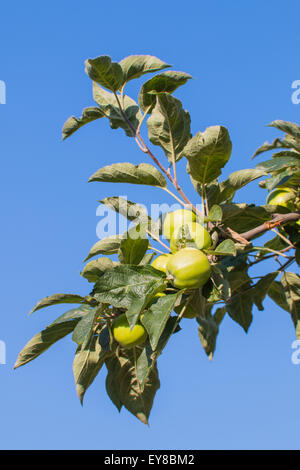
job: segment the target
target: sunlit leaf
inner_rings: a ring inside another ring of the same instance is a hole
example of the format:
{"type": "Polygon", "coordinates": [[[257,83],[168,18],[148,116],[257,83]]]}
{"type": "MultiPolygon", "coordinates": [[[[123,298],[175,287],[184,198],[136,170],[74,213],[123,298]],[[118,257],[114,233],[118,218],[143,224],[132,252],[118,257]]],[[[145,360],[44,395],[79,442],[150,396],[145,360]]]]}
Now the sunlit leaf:
{"type": "Polygon", "coordinates": [[[183,110],[181,102],[168,93],[161,93],[157,95],[156,104],[147,122],[149,138],[152,143],[161,147],[164,151],[167,157],[170,162],[174,161],[180,158],[182,150],[190,137],[190,117],[188,112],[183,110]]]}
{"type": "Polygon", "coordinates": [[[222,169],[230,158],[232,146],[228,131],[224,126],[213,126],[208,128],[203,132],[198,132],[193,138],[189,140],[182,153],[188,160],[188,171],[193,178],[195,180],[203,184],[210,183],[220,175],[222,169]]]}
{"type": "Polygon", "coordinates": [[[156,102],[156,94],[161,93],[172,93],[180,86],[185,84],[187,80],[192,78],[191,76],[183,72],[172,71],[168,71],[155,76],[143,84],[139,94],[139,104],[141,108],[144,112],[150,112],[150,108],[154,106],[156,102]]]}
{"type": "Polygon", "coordinates": [[[162,61],[155,56],[147,55],[131,55],[121,60],[119,63],[123,71],[123,83],[126,83],[131,80],[138,78],[147,73],[152,73],[172,66],[162,61]]]}
{"type": "Polygon", "coordinates": [[[144,185],[149,185],[161,187],[166,187],[167,185],[165,178],[154,166],[146,163],[142,163],[138,165],[135,165],[131,163],[115,163],[102,168],[93,174],[89,179],[90,182],[96,181],[100,182],[121,183],[126,183],[144,185]]]}
{"type": "Polygon", "coordinates": [[[85,260],[86,261],[91,258],[97,255],[102,254],[106,254],[108,255],[117,253],[120,245],[121,241],[120,235],[117,235],[109,237],[100,240],[94,244],[85,260]]]}
{"type": "Polygon", "coordinates": [[[112,62],[110,56],[100,56],[94,59],[87,59],[85,62],[85,69],[88,76],[94,81],[98,83],[104,87],[112,91],[117,91],[123,83],[124,77],[122,68],[117,62],[112,62]]]}
{"type": "Polygon", "coordinates": [[[106,388],[109,396],[119,410],[123,406],[145,424],[148,424],[148,419],[156,392],[160,386],[157,367],[153,366],[142,387],[138,378],[137,373],[136,357],[133,350],[123,350],[121,355],[109,357],[106,361],[108,372],[106,383],[106,388]]]}
{"type": "Polygon", "coordinates": [[[100,118],[106,116],[100,108],[92,107],[88,107],[90,108],[86,108],[82,111],[82,115],[79,119],[72,115],[64,124],[62,132],[63,140],[71,136],[73,133],[86,124],[100,118]]]}

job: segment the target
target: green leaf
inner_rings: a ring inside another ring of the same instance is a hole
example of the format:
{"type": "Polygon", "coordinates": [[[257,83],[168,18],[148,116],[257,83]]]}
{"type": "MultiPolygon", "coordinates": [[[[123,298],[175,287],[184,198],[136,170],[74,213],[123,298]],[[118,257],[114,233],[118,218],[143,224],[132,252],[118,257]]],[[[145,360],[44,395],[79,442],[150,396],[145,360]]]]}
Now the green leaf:
{"type": "Polygon", "coordinates": [[[120,412],[122,405],[131,413],[145,424],[148,424],[148,420],[156,392],[160,386],[158,375],[158,371],[156,365],[152,368],[142,388],[137,375],[137,367],[135,353],[135,349],[123,351],[121,355],[108,358],[106,361],[108,372],[106,383],[107,393],[120,412]]]}
{"type": "Polygon", "coordinates": [[[202,290],[202,294],[207,300],[207,302],[212,303],[222,300],[227,301],[231,294],[231,290],[229,282],[227,278],[228,274],[226,268],[220,264],[218,265],[212,265],[211,279],[203,286],[202,290]]]}
{"type": "MultiPolygon", "coordinates": [[[[93,85],[93,93],[94,99],[97,103],[100,109],[106,116],[110,121],[110,125],[112,129],[116,129],[120,127],[124,129],[127,135],[130,137],[134,136],[133,131],[124,118],[119,107],[116,97],[113,93],[107,91],[100,87],[94,82],[93,85]]],[[[134,129],[137,128],[142,116],[137,103],[133,99],[126,95],[123,96],[122,105],[123,111],[129,121],[134,129]]],[[[119,100],[120,102],[120,95],[119,100]]]]}
{"type": "Polygon", "coordinates": [[[246,291],[235,294],[233,298],[226,304],[226,308],[228,313],[232,319],[242,326],[246,333],[247,332],[252,322],[252,317],[253,319],[252,313],[253,301],[252,297],[251,292],[246,291]]]}
{"type": "Polygon", "coordinates": [[[91,261],[85,266],[83,270],[80,274],[84,277],[90,282],[97,282],[97,281],[102,274],[107,270],[112,268],[115,264],[110,258],[104,257],[102,257],[95,260],[91,261]]]}
{"type": "Polygon", "coordinates": [[[99,108],[106,117],[114,119],[121,118],[121,115],[116,98],[115,94],[108,91],[99,86],[96,82],[93,82],[93,97],[97,104],[98,104],[99,108]]]}
{"type": "MultiPolygon", "coordinates": [[[[209,209],[210,208],[214,205],[218,205],[219,201],[220,190],[220,186],[217,178],[210,183],[205,185],[205,191],[208,204],[209,209]]],[[[190,179],[195,189],[202,199],[203,190],[203,187],[201,183],[197,181],[190,175],[190,179]]]]}
{"type": "Polygon", "coordinates": [[[103,350],[99,342],[99,336],[93,336],[89,342],[85,347],[78,347],[73,362],[73,370],[77,394],[82,405],[84,396],[87,390],[92,383],[102,367],[105,361],[110,354],[103,350]]]}
{"type": "Polygon", "coordinates": [[[162,93],[157,96],[156,104],[147,122],[149,138],[152,143],[161,147],[164,151],[169,161],[171,162],[179,159],[182,151],[190,136],[190,117],[188,112],[182,109],[182,105],[181,102],[168,93],[162,93]]]}
{"type": "Polygon", "coordinates": [[[159,339],[158,344],[155,351],[153,352],[153,356],[155,359],[160,355],[167,344],[169,340],[174,333],[176,333],[181,330],[180,326],[177,324],[178,318],[177,316],[170,316],[167,321],[166,325],[159,339]]]}
{"type": "Polygon", "coordinates": [[[119,371],[120,367],[118,356],[113,356],[106,359],[105,364],[107,368],[108,373],[106,379],[106,390],[109,397],[118,410],[120,412],[123,405],[120,396],[120,384],[119,386],[117,375],[119,371]]]}
{"type": "Polygon", "coordinates": [[[111,329],[108,323],[106,323],[106,324],[101,330],[99,334],[99,343],[103,350],[107,352],[111,352],[112,348],[113,339],[111,331],[111,329]]]}
{"type": "Polygon", "coordinates": [[[272,191],[275,188],[281,185],[283,185],[291,179],[291,177],[295,174],[294,170],[290,169],[285,170],[281,170],[279,173],[273,174],[272,175],[272,176],[265,180],[265,186],[268,191],[272,191]]]}
{"type": "Polygon", "coordinates": [[[291,272],[284,272],[282,275],[281,282],[286,300],[289,307],[289,309],[296,331],[298,339],[300,340],[300,277],[298,274],[291,272]]]}
{"type": "Polygon", "coordinates": [[[248,184],[253,181],[267,174],[264,170],[254,169],[244,169],[231,173],[226,180],[220,183],[220,193],[218,197],[218,203],[222,202],[232,197],[235,193],[235,192],[248,184]]]}
{"type": "Polygon", "coordinates": [[[151,357],[152,351],[149,341],[143,349],[136,349],[136,354],[137,358],[136,362],[137,368],[137,377],[140,384],[141,390],[142,391],[143,391],[146,380],[155,362],[151,357]]]}
{"type": "Polygon", "coordinates": [[[296,248],[295,255],[296,262],[298,265],[299,267],[300,265],[300,248],[296,248]]]}
{"type": "Polygon", "coordinates": [[[281,308],[290,313],[289,305],[288,305],[281,282],[275,281],[273,281],[270,286],[268,290],[268,296],[281,308]]]}
{"type": "Polygon", "coordinates": [[[256,168],[259,169],[265,170],[269,172],[276,171],[289,167],[295,167],[300,168],[300,159],[295,157],[278,157],[260,163],[256,165],[256,168]]]}
{"type": "Polygon", "coordinates": [[[97,181],[100,182],[121,183],[125,183],[166,187],[167,185],[165,178],[154,166],[144,163],[137,165],[129,163],[116,163],[104,167],[100,169],[89,178],[89,182],[97,181]]]}
{"type": "Polygon", "coordinates": [[[60,293],[58,294],[54,294],[50,296],[48,296],[42,299],[38,302],[37,303],[29,313],[29,315],[38,310],[46,307],[63,303],[69,303],[76,304],[85,303],[86,301],[84,297],[74,294],[66,294],[60,293]]]}
{"type": "Polygon", "coordinates": [[[18,356],[17,360],[14,367],[15,369],[35,359],[49,348],[55,343],[66,336],[72,332],[80,320],[81,317],[78,317],[75,313],[75,318],[64,321],[55,322],[53,323],[37,334],[29,341],[21,351],[18,356]]]}
{"type": "Polygon", "coordinates": [[[216,247],[215,252],[216,254],[229,255],[236,256],[237,251],[235,245],[233,241],[229,239],[227,239],[222,242],[216,247]]]}
{"type": "Polygon", "coordinates": [[[227,239],[222,242],[213,250],[209,249],[203,251],[208,254],[212,254],[218,256],[227,256],[229,255],[236,256],[237,250],[235,245],[233,241],[229,239],[227,239]]]}
{"type": "Polygon", "coordinates": [[[157,347],[160,338],[166,325],[168,319],[174,307],[179,295],[177,292],[176,294],[172,294],[161,297],[154,303],[151,306],[146,312],[142,318],[142,322],[146,329],[148,333],[151,346],[153,351],[155,351],[157,347]]]}
{"type": "Polygon", "coordinates": [[[164,290],[165,280],[165,274],[149,266],[120,265],[104,273],[95,285],[94,291],[94,295],[97,300],[104,303],[113,305],[118,308],[123,308],[127,309],[126,315],[131,327],[134,326],[141,312],[149,302],[155,293],[164,290]]]}
{"type": "Polygon", "coordinates": [[[76,131],[84,125],[97,119],[104,117],[105,115],[100,108],[94,107],[85,108],[82,112],[82,116],[79,118],[72,116],[64,123],[62,131],[63,140],[69,137],[76,131]]]}
{"type": "Polygon", "coordinates": [[[154,252],[149,252],[151,253],[146,253],[143,258],[140,262],[139,265],[150,265],[153,259],[156,255],[158,253],[154,252]]]}
{"type": "Polygon", "coordinates": [[[221,222],[223,217],[222,208],[218,205],[215,204],[210,208],[209,213],[207,219],[208,220],[212,222],[221,222]]]}
{"type": "Polygon", "coordinates": [[[251,287],[251,280],[247,272],[247,266],[244,261],[232,270],[228,272],[228,279],[231,289],[231,298],[226,303],[226,309],[231,318],[244,328],[243,329],[247,332],[252,321],[253,294],[251,287]]]}
{"type": "Polygon", "coordinates": [[[155,76],[148,81],[144,83],[140,91],[138,100],[141,108],[144,112],[150,112],[149,108],[154,106],[156,102],[156,94],[161,93],[172,93],[180,86],[185,84],[188,80],[192,78],[190,75],[183,72],[172,71],[168,71],[155,76]]]}
{"type": "Polygon", "coordinates": [[[291,148],[292,146],[292,144],[288,141],[286,139],[282,139],[276,138],[272,143],[266,142],[261,146],[259,147],[251,158],[253,159],[254,158],[258,155],[265,152],[276,149],[281,148],[291,148]]]}
{"type": "Polygon", "coordinates": [[[278,152],[272,155],[273,158],[282,157],[300,157],[300,152],[293,149],[290,150],[286,150],[278,152]]]}
{"type": "Polygon", "coordinates": [[[260,311],[264,310],[263,304],[262,303],[266,296],[273,282],[279,273],[277,271],[268,274],[262,277],[255,285],[252,290],[253,298],[255,304],[260,311]]]}
{"type": "Polygon", "coordinates": [[[278,128],[276,129],[278,129],[288,134],[289,134],[297,139],[300,139],[300,127],[295,123],[290,122],[281,120],[276,120],[272,122],[267,126],[278,128]]]}
{"type": "Polygon", "coordinates": [[[80,345],[84,344],[88,342],[91,335],[95,317],[98,313],[98,310],[92,309],[84,316],[81,319],[76,326],[73,332],[72,339],[75,342],[79,345],[80,345]]]}
{"type": "Polygon", "coordinates": [[[288,211],[284,208],[279,206],[273,206],[269,205],[263,206],[259,206],[243,204],[222,204],[223,216],[222,222],[227,226],[228,226],[238,233],[242,233],[252,229],[269,220],[274,212],[284,212],[288,211]]]}
{"type": "Polygon", "coordinates": [[[154,56],[148,55],[131,55],[121,60],[119,63],[123,71],[123,82],[124,84],[133,79],[138,78],[147,73],[152,73],[167,68],[171,66],[154,56]]]}
{"type": "Polygon", "coordinates": [[[119,258],[122,264],[130,264],[137,265],[141,262],[144,257],[149,246],[149,241],[146,235],[145,226],[143,226],[139,225],[128,230],[128,232],[124,235],[120,245],[119,258]]]}
{"type": "Polygon", "coordinates": [[[104,87],[112,91],[117,91],[120,87],[124,80],[124,76],[122,68],[118,63],[112,62],[110,56],[100,56],[94,59],[87,59],[85,62],[85,70],[88,76],[94,81],[98,83],[104,87]]]}
{"type": "Polygon", "coordinates": [[[133,99],[126,95],[123,95],[123,101],[122,108],[123,106],[123,111],[131,125],[134,130],[134,132],[123,117],[121,113],[118,108],[116,113],[110,115],[110,125],[112,129],[121,128],[125,130],[127,136],[131,137],[135,137],[135,131],[139,124],[142,117],[141,113],[137,104],[133,99]]]}
{"type": "Polygon", "coordinates": [[[153,236],[159,237],[159,224],[150,217],[145,206],[138,204],[128,200],[128,199],[117,196],[105,198],[100,201],[99,202],[105,205],[111,209],[127,218],[128,220],[132,221],[136,224],[145,224],[148,220],[148,227],[147,231],[150,236],[155,235],[153,236]]]}
{"type": "Polygon", "coordinates": [[[216,342],[219,330],[219,325],[224,317],[226,313],[226,308],[224,307],[218,309],[213,317],[209,311],[206,313],[205,318],[200,316],[196,318],[199,325],[198,330],[198,334],[202,345],[209,359],[212,359],[216,346],[216,342]]]}
{"type": "Polygon", "coordinates": [[[77,320],[79,320],[90,312],[94,310],[94,308],[88,305],[82,305],[82,306],[69,310],[63,314],[58,317],[52,324],[53,325],[65,322],[69,320],[79,319],[77,320]]]}
{"type": "Polygon", "coordinates": [[[101,254],[106,254],[108,255],[117,253],[119,249],[121,241],[120,235],[113,235],[115,236],[108,237],[101,240],[100,240],[94,244],[85,260],[83,261],[86,261],[95,256],[101,254]]]}
{"type": "Polygon", "coordinates": [[[186,304],[188,301],[188,310],[192,312],[194,316],[199,316],[204,315],[205,310],[207,303],[207,301],[202,292],[201,289],[194,289],[192,294],[183,294],[181,298],[178,299],[175,306],[174,311],[179,315],[186,304]]]}
{"type": "Polygon", "coordinates": [[[200,132],[191,139],[189,140],[182,153],[188,160],[188,173],[197,181],[203,184],[206,184],[211,182],[221,174],[221,170],[230,158],[232,146],[228,131],[224,126],[212,126],[207,128],[204,132],[200,132]]]}

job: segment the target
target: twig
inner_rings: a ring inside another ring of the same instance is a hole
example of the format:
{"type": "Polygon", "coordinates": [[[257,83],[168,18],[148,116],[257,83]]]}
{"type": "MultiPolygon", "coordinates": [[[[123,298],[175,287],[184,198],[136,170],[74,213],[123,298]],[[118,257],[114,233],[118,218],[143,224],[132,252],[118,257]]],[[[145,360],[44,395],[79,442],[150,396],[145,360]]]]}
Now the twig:
{"type": "Polygon", "coordinates": [[[289,245],[293,248],[295,248],[295,247],[291,241],[290,243],[290,240],[283,235],[281,233],[274,229],[271,229],[275,234],[281,238],[289,245]]]}
{"type": "Polygon", "coordinates": [[[273,214],[273,220],[265,222],[257,227],[253,229],[246,232],[240,234],[240,236],[249,241],[258,236],[261,235],[267,231],[272,229],[278,226],[283,225],[287,223],[296,221],[300,219],[300,212],[292,212],[294,213],[282,214],[277,213],[273,214]]]}

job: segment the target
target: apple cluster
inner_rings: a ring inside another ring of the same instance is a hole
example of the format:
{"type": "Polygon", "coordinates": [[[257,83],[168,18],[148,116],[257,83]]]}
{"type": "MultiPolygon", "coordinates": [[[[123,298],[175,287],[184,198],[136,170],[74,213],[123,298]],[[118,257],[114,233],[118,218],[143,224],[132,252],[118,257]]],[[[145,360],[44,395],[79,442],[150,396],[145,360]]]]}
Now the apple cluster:
{"type": "MultiPolygon", "coordinates": [[[[163,254],[154,259],[152,266],[156,269],[166,273],[172,280],[174,287],[181,289],[194,289],[202,287],[209,280],[211,272],[211,267],[208,258],[202,250],[211,248],[212,242],[209,232],[198,222],[195,214],[191,210],[180,209],[166,214],[163,223],[163,235],[170,243],[171,254],[163,254]]],[[[112,329],[115,340],[124,348],[130,348],[138,345],[144,343],[147,337],[147,333],[144,327],[139,320],[131,330],[125,312],[115,320],[112,329]]],[[[195,318],[195,312],[188,305],[183,316],[186,318],[195,318]]],[[[155,298],[166,295],[163,293],[157,293],[155,298]]]]}

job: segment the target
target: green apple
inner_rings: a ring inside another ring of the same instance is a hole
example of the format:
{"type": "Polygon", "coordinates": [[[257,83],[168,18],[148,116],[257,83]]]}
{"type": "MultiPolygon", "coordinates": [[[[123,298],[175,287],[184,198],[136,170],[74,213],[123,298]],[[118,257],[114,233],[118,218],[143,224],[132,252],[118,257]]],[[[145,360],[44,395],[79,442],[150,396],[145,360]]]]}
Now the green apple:
{"type": "Polygon", "coordinates": [[[212,242],[209,232],[200,224],[195,222],[187,222],[186,224],[179,226],[175,229],[171,238],[170,245],[172,254],[181,249],[192,245],[194,247],[200,250],[209,248],[211,246],[212,242]]]}
{"type": "Polygon", "coordinates": [[[118,343],[124,348],[131,348],[140,344],[144,343],[147,338],[147,333],[143,325],[138,321],[131,331],[125,312],[115,319],[112,326],[112,330],[113,336],[118,343]]]}
{"type": "Polygon", "coordinates": [[[209,279],[211,272],[211,267],[207,257],[203,252],[197,249],[187,247],[176,252],[170,259],[167,264],[167,272],[173,276],[173,282],[174,286],[181,289],[190,288],[197,288],[203,286],[209,279]]]}
{"type": "Polygon", "coordinates": [[[266,201],[268,205],[277,205],[285,207],[291,210],[295,209],[294,208],[293,199],[295,198],[295,194],[293,190],[290,188],[278,188],[269,193],[269,194],[266,201]]]}
{"type": "Polygon", "coordinates": [[[173,212],[170,212],[166,214],[163,222],[163,235],[169,240],[170,240],[176,227],[185,224],[189,222],[195,222],[196,220],[196,214],[189,210],[184,209],[180,209],[173,212]]]}
{"type": "MultiPolygon", "coordinates": [[[[295,192],[292,188],[287,187],[283,187],[281,188],[277,188],[271,192],[269,194],[266,201],[268,205],[277,205],[285,207],[291,211],[295,211],[299,210],[299,204],[295,204],[294,201],[296,197],[296,193],[295,192]]],[[[297,220],[295,224],[300,225],[300,220],[297,220]]]]}
{"type": "Polygon", "coordinates": [[[152,266],[156,269],[166,273],[166,266],[168,261],[172,255],[170,254],[164,254],[159,256],[152,261],[151,266],[152,266]]]}

